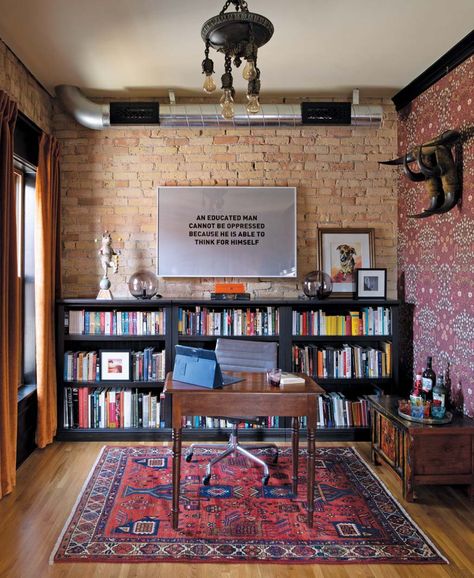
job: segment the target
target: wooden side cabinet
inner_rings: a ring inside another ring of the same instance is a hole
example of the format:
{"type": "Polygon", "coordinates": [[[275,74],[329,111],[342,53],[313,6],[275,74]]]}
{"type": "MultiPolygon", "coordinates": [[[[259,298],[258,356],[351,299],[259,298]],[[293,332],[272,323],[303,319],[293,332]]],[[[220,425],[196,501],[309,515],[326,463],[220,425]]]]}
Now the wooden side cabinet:
{"type": "Polygon", "coordinates": [[[470,498],[474,500],[474,420],[461,416],[455,416],[450,424],[432,426],[405,420],[398,415],[398,396],[369,396],[371,415],[371,450],[372,462],[376,465],[383,459],[397,474],[403,483],[403,497],[410,502],[416,498],[415,490],[417,486],[425,485],[460,484],[468,486],[470,498]]]}

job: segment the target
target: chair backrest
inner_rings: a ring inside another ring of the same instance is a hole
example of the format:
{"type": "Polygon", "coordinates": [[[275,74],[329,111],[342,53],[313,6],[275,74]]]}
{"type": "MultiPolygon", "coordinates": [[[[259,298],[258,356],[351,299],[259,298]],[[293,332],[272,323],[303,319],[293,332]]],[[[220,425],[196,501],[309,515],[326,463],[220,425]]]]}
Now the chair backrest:
{"type": "Polygon", "coordinates": [[[216,356],[222,370],[233,371],[247,371],[264,372],[267,370],[278,366],[277,357],[277,343],[248,340],[241,340],[218,338],[216,344],[216,356]]]}

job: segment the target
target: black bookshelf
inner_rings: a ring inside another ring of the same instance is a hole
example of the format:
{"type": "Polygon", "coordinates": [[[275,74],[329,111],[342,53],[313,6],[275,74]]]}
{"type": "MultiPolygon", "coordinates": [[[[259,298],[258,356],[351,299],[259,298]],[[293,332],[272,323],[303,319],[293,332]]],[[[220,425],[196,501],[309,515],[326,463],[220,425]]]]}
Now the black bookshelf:
{"type": "MultiPolygon", "coordinates": [[[[162,409],[162,427],[156,428],[129,427],[125,428],[74,428],[64,427],[64,396],[66,387],[110,387],[115,383],[96,381],[65,381],[64,376],[64,355],[65,351],[110,350],[130,349],[135,351],[154,346],[159,350],[165,350],[165,371],[171,371],[174,363],[174,350],[176,343],[208,348],[213,348],[219,335],[197,334],[184,334],[179,326],[183,311],[232,312],[239,310],[246,313],[267,312],[270,307],[278,326],[270,335],[224,335],[228,338],[277,341],[278,345],[279,365],[284,371],[294,371],[292,347],[310,345],[321,348],[330,343],[337,348],[343,344],[375,347],[381,342],[391,342],[391,362],[390,375],[386,377],[342,378],[312,376],[328,392],[340,392],[350,399],[380,391],[388,393],[396,392],[399,375],[399,302],[394,300],[370,300],[332,299],[317,301],[294,299],[259,299],[247,301],[221,301],[200,299],[154,300],[141,301],[128,299],[105,301],[89,299],[65,299],[57,302],[56,314],[58,403],[58,428],[57,439],[72,441],[169,440],[171,436],[171,408],[169,399],[165,399],[162,409]],[[373,309],[379,307],[389,311],[391,326],[389,335],[303,335],[293,334],[293,312],[322,311],[328,315],[345,315],[350,311],[360,311],[369,307],[373,309]],[[65,320],[71,312],[83,310],[102,312],[142,311],[146,312],[165,311],[165,332],[158,335],[87,335],[68,332],[65,328],[65,320]]],[[[317,438],[327,440],[369,440],[370,434],[368,426],[318,427],[317,438]]],[[[243,440],[273,440],[290,441],[291,435],[289,420],[281,417],[279,427],[251,429],[243,429],[240,433],[243,440]]],[[[227,428],[197,428],[185,427],[182,436],[186,440],[225,440],[228,435],[227,428]]],[[[158,395],[163,391],[163,381],[129,381],[117,383],[117,387],[139,391],[153,390],[158,395]]],[[[304,427],[301,432],[304,439],[304,427]]]]}

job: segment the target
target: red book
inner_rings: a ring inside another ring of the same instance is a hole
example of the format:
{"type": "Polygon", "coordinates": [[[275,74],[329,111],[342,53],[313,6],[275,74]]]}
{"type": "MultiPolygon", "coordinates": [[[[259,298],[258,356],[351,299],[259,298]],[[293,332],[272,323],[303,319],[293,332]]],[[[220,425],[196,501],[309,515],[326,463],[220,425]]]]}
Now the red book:
{"type": "Polygon", "coordinates": [[[106,312],[102,311],[100,313],[100,334],[105,334],[105,313],[106,312]]]}

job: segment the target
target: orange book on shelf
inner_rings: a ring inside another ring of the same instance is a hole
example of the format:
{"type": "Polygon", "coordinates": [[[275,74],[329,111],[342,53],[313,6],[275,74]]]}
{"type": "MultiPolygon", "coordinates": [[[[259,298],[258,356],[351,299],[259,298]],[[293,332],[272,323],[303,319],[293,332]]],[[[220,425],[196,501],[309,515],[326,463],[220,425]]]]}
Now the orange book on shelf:
{"type": "Polygon", "coordinates": [[[215,286],[214,293],[219,293],[223,294],[228,293],[245,293],[245,283],[216,283],[215,286]]]}

